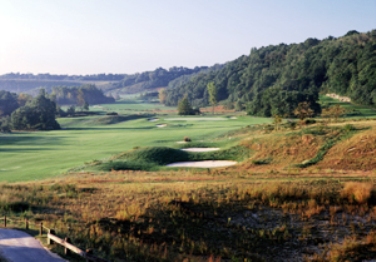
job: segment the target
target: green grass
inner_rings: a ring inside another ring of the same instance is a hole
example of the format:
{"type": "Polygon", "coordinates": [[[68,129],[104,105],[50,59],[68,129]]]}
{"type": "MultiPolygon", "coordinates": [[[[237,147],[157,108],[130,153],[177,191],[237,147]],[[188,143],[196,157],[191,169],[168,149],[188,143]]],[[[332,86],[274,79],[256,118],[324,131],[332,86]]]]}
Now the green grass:
{"type": "Polygon", "coordinates": [[[168,164],[176,162],[191,161],[214,160],[234,160],[241,161],[250,156],[251,152],[248,148],[241,146],[234,146],[226,149],[212,152],[196,153],[188,152],[177,149],[166,147],[151,147],[141,148],[129,151],[116,156],[107,161],[94,161],[88,164],[85,168],[85,170],[100,170],[104,171],[117,170],[142,170],[153,171],[161,169],[168,164]]]}
{"type": "Polygon", "coordinates": [[[101,123],[104,115],[76,118],[63,118],[58,120],[63,129],[54,131],[42,132],[15,132],[11,134],[0,134],[0,181],[26,181],[43,179],[59,175],[93,160],[105,160],[115,155],[129,150],[135,147],[142,147],[165,146],[178,148],[183,146],[175,142],[182,141],[185,136],[189,136],[193,142],[199,142],[209,144],[216,142],[215,138],[222,136],[226,139],[225,133],[252,124],[270,122],[271,119],[243,116],[233,120],[221,121],[164,121],[162,116],[160,122],[150,122],[145,118],[120,122],[115,124],[105,125],[101,123]],[[156,123],[164,122],[168,124],[166,128],[157,128],[156,123]]]}
{"type": "Polygon", "coordinates": [[[158,103],[145,103],[141,101],[135,100],[121,100],[113,104],[104,104],[91,106],[90,109],[92,111],[100,111],[109,112],[114,111],[119,113],[120,114],[138,113],[142,113],[150,111],[167,110],[176,110],[176,107],[168,107],[158,103]]]}
{"type": "Polygon", "coordinates": [[[339,104],[340,105],[347,111],[346,115],[343,117],[350,118],[376,118],[376,108],[374,108],[367,106],[362,105],[358,105],[351,103],[342,102],[338,100],[325,96],[321,95],[320,98],[320,102],[322,106],[330,106],[339,104]]]}

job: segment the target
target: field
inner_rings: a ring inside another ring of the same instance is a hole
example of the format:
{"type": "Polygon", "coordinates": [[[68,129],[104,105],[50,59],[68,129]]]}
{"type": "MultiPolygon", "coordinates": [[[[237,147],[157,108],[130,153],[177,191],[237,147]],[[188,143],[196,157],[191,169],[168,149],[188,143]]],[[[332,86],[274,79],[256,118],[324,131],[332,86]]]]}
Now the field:
{"type": "MultiPolygon", "coordinates": [[[[287,120],[277,128],[271,124],[271,119],[258,118],[236,114],[181,117],[168,112],[171,108],[159,108],[166,111],[159,114],[149,105],[125,102],[91,109],[103,112],[140,110],[140,114],[117,116],[103,115],[58,119],[64,130],[50,132],[20,133],[1,135],[1,180],[15,182],[0,184],[0,210],[11,216],[27,217],[32,221],[44,221],[47,226],[55,228],[59,236],[69,235],[73,243],[83,248],[92,248],[97,255],[115,261],[357,261],[369,261],[376,256],[376,123],[372,109],[358,108],[364,117],[349,117],[327,123],[317,119],[312,125],[292,126],[287,120]],[[180,158],[189,160],[212,159],[235,159],[241,163],[233,167],[213,169],[165,168],[164,164],[180,158]],[[178,149],[188,147],[221,147],[219,151],[203,153],[185,153],[178,149]],[[185,137],[190,137],[191,142],[181,143],[185,137]],[[166,126],[158,129],[158,123],[166,126]]],[[[67,258],[71,261],[83,261],[72,255],[67,258]]],[[[56,252],[63,253],[60,247],[50,247],[56,252]]],[[[336,103],[331,98],[324,103],[336,103]]]]}
{"type": "MultiPolygon", "coordinates": [[[[109,125],[105,124],[111,117],[102,115],[98,116],[57,119],[63,129],[58,131],[42,132],[15,132],[8,135],[0,134],[0,152],[1,156],[0,175],[0,180],[9,182],[42,179],[68,172],[72,168],[83,166],[85,162],[105,159],[135,147],[160,146],[178,147],[177,141],[181,141],[185,136],[189,136],[192,140],[212,143],[216,137],[229,131],[254,124],[269,123],[270,119],[243,116],[236,119],[230,119],[220,116],[214,117],[227,119],[223,121],[208,120],[202,121],[163,121],[171,116],[157,116],[160,120],[150,123],[147,119],[155,116],[151,115],[135,116],[136,120],[127,120],[109,125]],[[167,123],[166,128],[158,128],[156,124],[167,123]]],[[[133,109],[142,110],[153,105],[120,103],[113,105],[102,105],[110,111],[119,111],[133,109]]]]}

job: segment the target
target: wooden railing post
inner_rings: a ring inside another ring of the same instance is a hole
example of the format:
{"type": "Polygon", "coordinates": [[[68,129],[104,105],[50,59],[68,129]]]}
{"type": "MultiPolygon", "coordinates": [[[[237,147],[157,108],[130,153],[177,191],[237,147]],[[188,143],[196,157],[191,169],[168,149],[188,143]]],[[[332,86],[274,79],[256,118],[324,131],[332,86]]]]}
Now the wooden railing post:
{"type": "MultiPolygon", "coordinates": [[[[70,253],[68,248],[65,246],[64,253],[66,255],[68,255],[70,253]]],[[[71,243],[70,238],[69,237],[65,237],[65,242],[67,243],[71,243]]]]}
{"type": "Polygon", "coordinates": [[[29,223],[28,218],[25,218],[25,229],[29,229],[29,223]]]}
{"type": "Polygon", "coordinates": [[[4,226],[6,229],[7,225],[7,217],[5,214],[4,219],[4,226]]]}
{"type": "MultiPolygon", "coordinates": [[[[54,242],[55,241],[51,240],[51,238],[47,237],[47,244],[50,245],[54,244],[54,242]]],[[[53,229],[49,229],[49,232],[47,233],[54,235],[55,235],[55,230],[53,229]]]]}
{"type": "MultiPolygon", "coordinates": [[[[86,255],[90,255],[89,256],[93,254],[93,250],[91,249],[86,249],[86,253],[85,251],[86,255]]],[[[90,262],[90,260],[87,256],[86,258],[86,262],[90,262]]]]}
{"type": "Polygon", "coordinates": [[[40,223],[40,227],[39,234],[42,235],[43,233],[43,222],[40,223]]]}

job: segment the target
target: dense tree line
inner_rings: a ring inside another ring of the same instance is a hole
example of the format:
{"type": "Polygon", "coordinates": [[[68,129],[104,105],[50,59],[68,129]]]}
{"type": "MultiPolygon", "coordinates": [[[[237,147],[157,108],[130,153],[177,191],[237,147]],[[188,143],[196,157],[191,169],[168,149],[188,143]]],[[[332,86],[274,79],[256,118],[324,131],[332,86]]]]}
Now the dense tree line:
{"type": "Polygon", "coordinates": [[[56,75],[47,73],[43,74],[36,74],[36,75],[28,73],[29,74],[11,73],[7,73],[9,74],[0,75],[0,79],[26,80],[47,80],[70,81],[119,81],[123,79],[125,75],[126,74],[105,74],[79,75],[56,75]]]}
{"type": "Polygon", "coordinates": [[[55,119],[56,109],[56,103],[48,98],[46,96],[43,91],[37,97],[27,102],[25,106],[20,107],[11,114],[10,122],[13,129],[22,130],[51,130],[60,129],[59,125],[55,119]]]}
{"type": "Polygon", "coordinates": [[[156,70],[139,73],[131,75],[127,75],[116,85],[111,88],[115,89],[120,89],[122,92],[127,93],[138,92],[150,89],[161,87],[167,87],[170,83],[172,81],[181,77],[191,75],[208,70],[210,68],[205,66],[203,67],[196,67],[192,69],[187,68],[183,67],[173,67],[168,70],[161,68],[157,68],[156,70]]]}
{"type": "Polygon", "coordinates": [[[315,114],[320,113],[320,107],[317,103],[319,92],[331,92],[350,97],[355,103],[376,106],[376,30],[365,33],[361,33],[354,31],[349,31],[345,36],[338,38],[331,37],[321,40],[310,38],[299,44],[283,44],[251,49],[250,55],[241,57],[227,64],[219,70],[196,74],[185,81],[181,81],[180,85],[165,90],[165,105],[177,105],[178,101],[186,95],[193,106],[209,106],[209,94],[207,88],[208,82],[212,82],[216,85],[218,101],[226,100],[227,104],[247,109],[249,114],[268,116],[276,114],[287,116],[293,116],[293,111],[299,103],[305,102],[309,103],[315,114]]]}
{"type": "Polygon", "coordinates": [[[56,101],[59,105],[75,105],[82,106],[86,103],[91,105],[96,104],[107,103],[111,103],[115,102],[114,98],[105,96],[102,90],[98,89],[95,85],[83,85],[78,87],[66,87],[68,86],[53,87],[51,93],[51,98],[56,101]]]}
{"type": "Polygon", "coordinates": [[[42,89],[37,97],[33,98],[28,95],[11,93],[7,91],[0,91],[0,132],[10,132],[11,129],[24,130],[46,130],[61,129],[55,119],[56,109],[57,108],[56,103],[47,97],[43,89],[42,89]]]}
{"type": "Polygon", "coordinates": [[[0,117],[3,117],[8,116],[15,110],[20,106],[17,100],[17,94],[8,92],[9,91],[0,90],[0,117]]]}

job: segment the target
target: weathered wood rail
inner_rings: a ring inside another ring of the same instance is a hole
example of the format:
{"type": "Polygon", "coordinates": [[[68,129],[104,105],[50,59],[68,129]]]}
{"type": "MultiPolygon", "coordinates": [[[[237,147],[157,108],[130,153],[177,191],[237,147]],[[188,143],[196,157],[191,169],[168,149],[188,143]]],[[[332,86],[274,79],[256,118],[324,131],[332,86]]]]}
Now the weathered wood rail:
{"type": "Polygon", "coordinates": [[[39,231],[39,235],[43,235],[47,231],[46,237],[47,235],[47,242],[49,245],[58,244],[64,247],[65,254],[69,254],[70,251],[86,259],[87,262],[110,262],[107,260],[94,256],[92,250],[89,249],[85,251],[73,245],[68,237],[64,239],[59,238],[56,234],[54,229],[48,228],[43,225],[43,222],[37,222],[31,223],[28,218],[23,219],[19,218],[10,218],[5,215],[2,217],[0,217],[0,221],[3,220],[3,223],[0,223],[5,229],[9,224],[9,222],[13,224],[24,224],[25,229],[30,229],[30,225],[34,225],[34,227],[39,231]]]}

